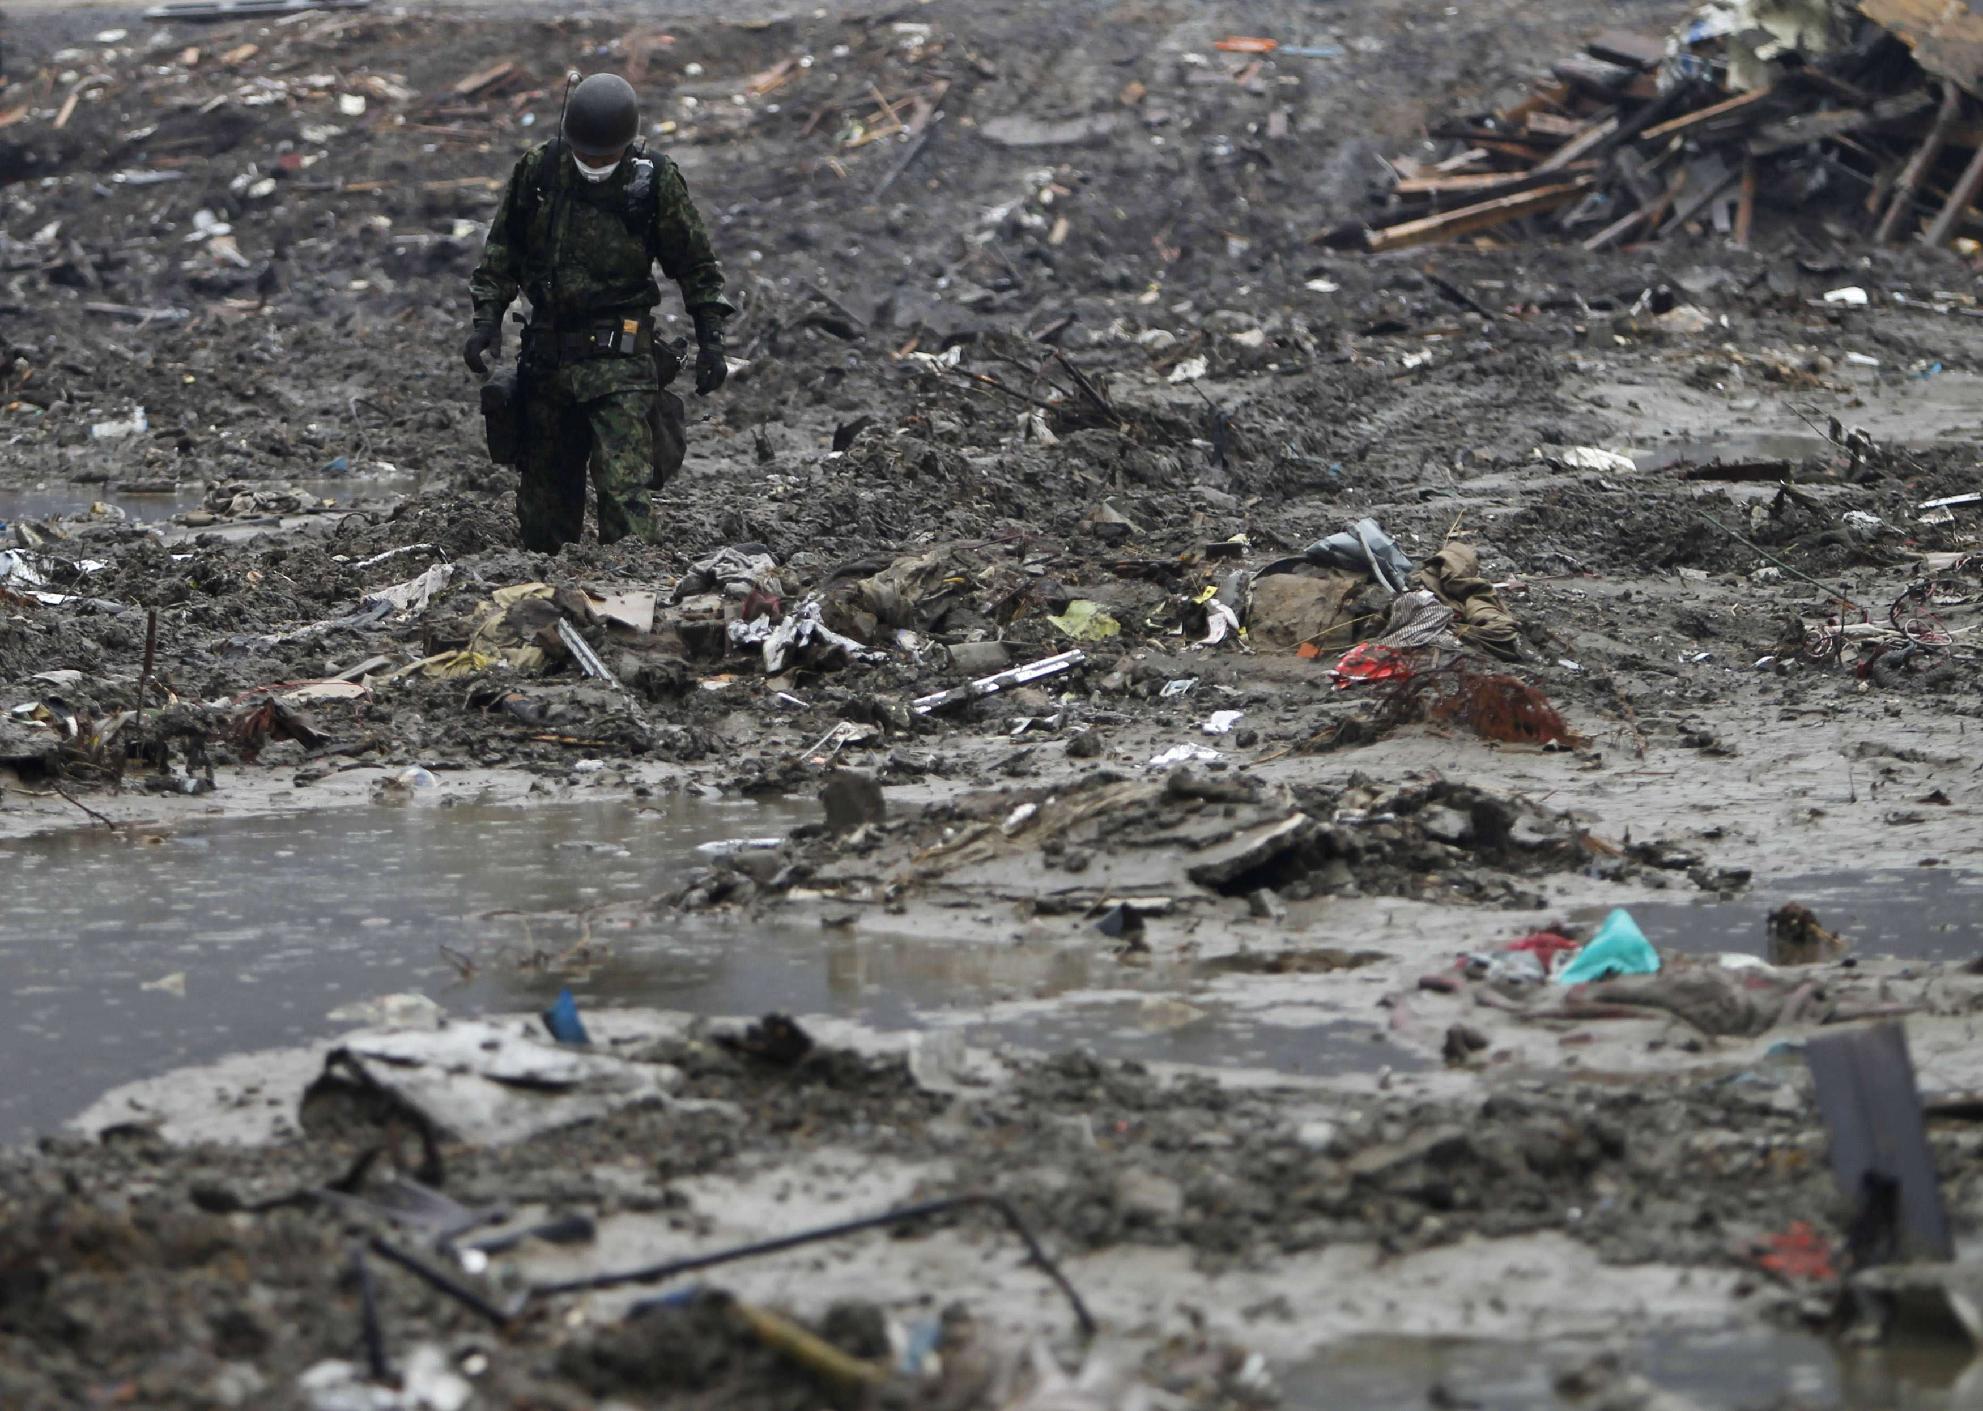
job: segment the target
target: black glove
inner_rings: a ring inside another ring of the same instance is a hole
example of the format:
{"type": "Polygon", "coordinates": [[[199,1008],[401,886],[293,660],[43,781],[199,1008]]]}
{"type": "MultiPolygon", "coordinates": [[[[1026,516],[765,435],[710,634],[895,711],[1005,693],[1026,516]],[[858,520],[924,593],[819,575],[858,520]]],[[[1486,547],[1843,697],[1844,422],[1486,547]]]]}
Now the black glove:
{"type": "Polygon", "coordinates": [[[463,356],[468,369],[477,376],[485,377],[489,374],[485,355],[500,352],[501,340],[501,323],[478,323],[473,328],[464,346],[463,356]]]}
{"type": "Polygon", "coordinates": [[[722,387],[728,376],[728,362],[724,343],[722,318],[703,312],[696,312],[694,319],[698,349],[696,369],[696,390],[698,396],[706,396],[722,387]]]}

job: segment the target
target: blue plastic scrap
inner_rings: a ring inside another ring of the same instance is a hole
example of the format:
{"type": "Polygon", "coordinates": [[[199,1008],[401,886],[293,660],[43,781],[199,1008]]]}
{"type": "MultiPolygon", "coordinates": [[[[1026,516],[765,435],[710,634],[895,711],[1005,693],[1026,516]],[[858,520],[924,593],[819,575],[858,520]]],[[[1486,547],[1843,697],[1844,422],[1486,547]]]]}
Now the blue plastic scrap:
{"type": "Polygon", "coordinates": [[[1363,518],[1346,530],[1318,541],[1303,552],[1308,563],[1369,574],[1395,593],[1402,592],[1415,566],[1374,519],[1363,518]]]}
{"type": "Polygon", "coordinates": [[[911,1324],[902,1330],[900,1353],[896,1368],[902,1374],[913,1377],[923,1375],[931,1358],[937,1353],[942,1334],[942,1322],[940,1318],[928,1317],[911,1324]]]}
{"type": "Polygon", "coordinates": [[[1556,983],[1568,985],[1584,983],[1619,975],[1657,973],[1660,968],[1660,957],[1628,912],[1621,908],[1612,911],[1589,942],[1584,945],[1571,960],[1552,976],[1556,983]]]}
{"type": "Polygon", "coordinates": [[[588,1045],[592,1042],[580,1016],[575,999],[569,988],[565,988],[541,1017],[553,1039],[562,1044],[588,1045]]]}

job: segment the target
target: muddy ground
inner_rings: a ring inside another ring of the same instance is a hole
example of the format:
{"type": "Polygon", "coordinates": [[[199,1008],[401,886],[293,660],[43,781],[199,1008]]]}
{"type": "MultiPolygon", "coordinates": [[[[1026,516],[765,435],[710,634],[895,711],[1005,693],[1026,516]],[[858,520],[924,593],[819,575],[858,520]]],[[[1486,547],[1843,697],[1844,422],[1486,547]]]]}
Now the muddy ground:
{"type": "MultiPolygon", "coordinates": [[[[1796,1046],[1827,1023],[1905,1013],[1926,1089],[1968,1090],[1978,984],[1950,954],[1756,972],[1721,970],[1679,923],[1654,936],[1681,987],[1617,999],[1647,1018],[1553,1004],[1456,963],[1554,922],[1581,939],[1609,906],[1678,898],[1786,900],[1812,875],[1976,866],[1976,507],[1920,508],[1975,489],[1976,277],[1955,254],[1851,245],[1816,211],[1764,214],[1752,251],[1704,235],[1595,256],[1538,238],[1367,259],[1314,246],[1444,114],[1493,106],[1600,27],[1677,23],[1673,4],[1050,6],[935,4],[740,20],[626,5],[560,19],[418,7],[195,28],[86,8],[8,16],[0,97],[0,510],[19,569],[0,591],[0,837],[92,826],[129,843],[226,814],[388,806],[422,798],[650,796],[848,797],[775,845],[714,861],[617,918],[650,929],[684,913],[1113,958],[1147,1010],[1182,1025],[1217,1004],[1346,1028],[1371,1056],[1193,1073],[1017,1049],[960,1089],[853,1033],[793,1067],[631,1027],[612,1051],[675,1071],[674,1098],[503,1147],[448,1143],[445,1187],[455,1198],[592,1214],[594,1268],[986,1186],[1009,1196],[1092,1299],[1106,1332],[1085,1395],[1130,1405],[1122,1380],[1199,1405],[1314,1400],[1330,1350],[1360,1336],[1579,1340],[1621,1327],[1828,1328],[1836,1273],[1799,1282],[1759,1268],[1753,1245],[1801,1220],[1835,1240],[1844,1223],[1796,1046]],[[513,155],[552,127],[563,63],[630,70],[710,221],[740,302],[729,387],[692,407],[689,466],[657,499],[664,543],[522,552],[509,473],[487,464],[459,347],[480,231],[513,155]],[[1367,514],[1416,562],[1463,541],[1520,625],[1503,658],[1457,642],[1421,659],[1416,685],[1333,688],[1329,667],[1380,624],[1382,593],[1355,584],[1349,613],[1281,622],[1227,586],[1367,514]],[[980,701],[916,710],[931,692],[1078,646],[1075,669],[980,701]],[[1471,702],[1483,677],[1514,678],[1560,711],[1561,724],[1511,730],[1471,702]],[[751,639],[813,601],[852,650],[815,640],[774,661],[751,639]],[[1212,47],[1234,31],[1341,47],[1336,56],[1254,62],[1212,47]],[[576,625],[625,689],[581,679],[556,631],[576,625]],[[1249,630],[1204,647],[1224,600],[1249,630]],[[1116,630],[1075,640],[1092,603],[1116,630]],[[1768,461],[1752,480],[1702,467],[1768,461]]],[[[340,1175],[364,1138],[295,1113],[315,1055],[265,1076],[181,1078],[0,1164],[0,1405],[400,1405],[297,1381],[325,1358],[363,1359],[351,1208],[240,1209],[340,1175]],[[275,1114],[254,1136],[181,1128],[213,1091],[275,1114]]],[[[498,1330],[373,1259],[393,1363],[431,1343],[487,1406],[812,1404],[818,1388],[717,1304],[548,1299],[498,1330]]],[[[1004,1404],[1010,1364],[1039,1338],[1076,1364],[1066,1311],[975,1215],[867,1253],[706,1279],[810,1322],[857,1356],[952,1305],[940,1389],[905,1373],[877,1397],[1004,1404]]],[[[1974,1132],[1938,1121],[1933,1138],[1959,1232],[1978,1214],[1974,1132]]],[[[1714,1394],[1708,1404],[1850,1405],[1849,1391],[1714,1394]]],[[[1630,1405],[1631,1336],[1624,1371],[1564,1383],[1630,1405]]]]}

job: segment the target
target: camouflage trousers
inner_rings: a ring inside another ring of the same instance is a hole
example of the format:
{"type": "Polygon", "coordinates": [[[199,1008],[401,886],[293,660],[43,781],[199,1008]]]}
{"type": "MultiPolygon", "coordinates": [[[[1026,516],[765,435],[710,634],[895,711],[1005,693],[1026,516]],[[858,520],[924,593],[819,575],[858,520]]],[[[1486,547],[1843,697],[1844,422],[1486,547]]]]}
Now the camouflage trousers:
{"type": "Polygon", "coordinates": [[[649,493],[662,474],[680,466],[685,449],[685,407],[679,398],[657,386],[655,362],[645,357],[604,358],[557,367],[525,366],[520,391],[524,403],[517,466],[521,478],[517,508],[524,547],[549,554],[579,539],[583,526],[588,467],[594,492],[600,542],[609,544],[632,535],[654,542],[658,538],[649,493]]]}

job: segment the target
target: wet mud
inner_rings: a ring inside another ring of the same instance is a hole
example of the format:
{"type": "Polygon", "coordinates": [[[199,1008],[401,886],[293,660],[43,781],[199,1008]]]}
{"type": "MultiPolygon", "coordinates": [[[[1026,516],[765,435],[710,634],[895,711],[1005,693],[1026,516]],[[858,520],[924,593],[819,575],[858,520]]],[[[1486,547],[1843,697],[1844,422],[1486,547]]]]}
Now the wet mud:
{"type": "Polygon", "coordinates": [[[1951,1219],[1966,1244],[1981,1207],[1971,895],[1983,848],[1976,766],[1975,273],[1955,253],[1842,244],[1818,223],[1764,222],[1746,252],[1705,233],[1604,255],[1519,240],[1369,259],[1312,245],[1441,117],[1504,103],[1599,28],[1677,24],[1682,5],[1050,7],[937,1],[905,13],[374,10],[194,28],[88,7],[10,12],[0,70],[0,982],[14,1002],[0,1151],[0,1405],[19,1406],[1123,1405],[1962,1406],[1963,1339],[1904,1356],[1839,1344],[1846,1268],[1769,1261],[1799,1225],[1841,1255],[1853,1213],[1833,1184],[1803,1045],[1842,1024],[1906,1024],[1951,1219]],[[656,499],[662,542],[523,552],[510,473],[488,465],[459,346],[480,231],[515,153],[550,132],[564,63],[634,71],[657,144],[683,165],[738,292],[730,386],[691,405],[689,465],[656,499]],[[1417,567],[1463,543],[1509,633],[1445,638],[1404,677],[1336,686],[1390,601],[1367,574],[1286,561],[1368,515],[1417,567]],[[1098,1340],[985,1210],[645,1285],[507,1301],[526,1290],[984,1188],[1005,1196],[1096,1313],[1098,1340]],[[1561,994],[1509,948],[1541,932],[1585,942],[1616,906],[1635,915],[1663,968],[1561,994]],[[386,1209],[413,1176],[457,1202],[590,1234],[464,1251],[386,1209]],[[1789,964],[1778,912],[1798,901],[1844,944],[1789,964]],[[493,1319],[377,1252],[406,1246],[499,1306],[493,1319]],[[557,1049],[534,1014],[570,988],[593,1043],[557,1049]],[[1079,662],[978,698],[930,697],[1071,650],[1079,662]],[[1235,33],[1340,51],[1260,58],[1215,47],[1235,33]],[[431,1054],[466,1034],[524,1074],[431,1054]],[[376,1086],[322,1071],[341,1041],[376,1086]],[[1648,318],[1649,290],[1704,317],[1648,318]],[[614,678],[584,677],[563,625],[614,678]]]}

